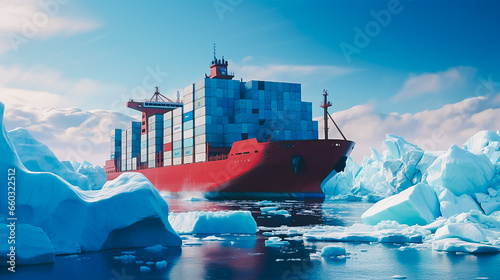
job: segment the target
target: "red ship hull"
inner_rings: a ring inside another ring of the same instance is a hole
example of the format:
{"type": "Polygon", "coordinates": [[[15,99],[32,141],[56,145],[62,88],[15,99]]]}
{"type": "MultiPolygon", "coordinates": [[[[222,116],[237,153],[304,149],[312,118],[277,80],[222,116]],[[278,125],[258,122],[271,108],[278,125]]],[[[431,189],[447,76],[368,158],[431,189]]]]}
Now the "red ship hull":
{"type": "MultiPolygon", "coordinates": [[[[126,172],[138,172],[146,176],[159,191],[179,192],[192,191],[208,193],[211,197],[219,195],[237,196],[244,193],[246,197],[256,194],[263,196],[277,194],[300,194],[313,196],[322,194],[320,186],[322,181],[334,170],[338,172],[342,171],[345,165],[345,160],[354,147],[354,142],[343,140],[307,140],[258,143],[254,138],[234,143],[227,159],[214,161],[138,170],[126,172]]],[[[105,168],[108,180],[114,179],[124,172],[114,172],[114,161],[107,161],[105,168]]]]}

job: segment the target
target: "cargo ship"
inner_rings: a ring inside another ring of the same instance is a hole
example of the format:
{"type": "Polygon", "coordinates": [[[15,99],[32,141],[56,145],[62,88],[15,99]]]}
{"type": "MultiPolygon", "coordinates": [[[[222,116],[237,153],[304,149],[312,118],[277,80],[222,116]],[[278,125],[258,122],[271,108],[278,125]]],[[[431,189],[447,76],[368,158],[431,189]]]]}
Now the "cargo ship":
{"type": "Polygon", "coordinates": [[[327,99],[328,92],[324,91],[324,99],[321,105],[324,109],[325,139],[318,139],[318,123],[312,119],[312,103],[301,101],[301,85],[296,83],[233,80],[234,74],[227,71],[228,61],[216,57],[214,51],[214,58],[210,66],[210,75],[205,74],[205,78],[184,88],[182,94],[177,91],[177,101],[172,101],[160,93],[158,87],[149,100],[128,100],[127,107],[142,112],[142,122],[132,122],[124,129],[111,130],[111,155],[104,168],[109,181],[126,172],[138,172],[146,176],[158,190],[176,193],[191,191],[204,193],[208,198],[279,198],[322,197],[321,184],[324,179],[344,169],[347,157],[354,147],[354,142],[347,140],[334,122],[343,139],[328,139],[328,108],[331,104],[327,99]]]}

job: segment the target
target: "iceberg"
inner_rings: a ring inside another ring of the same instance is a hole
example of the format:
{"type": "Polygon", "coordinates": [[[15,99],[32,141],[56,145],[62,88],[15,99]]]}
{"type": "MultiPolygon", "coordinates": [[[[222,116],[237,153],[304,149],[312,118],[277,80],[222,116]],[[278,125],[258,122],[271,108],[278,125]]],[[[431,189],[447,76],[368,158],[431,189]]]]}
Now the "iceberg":
{"type": "Polygon", "coordinates": [[[7,264],[11,261],[15,261],[15,264],[20,265],[28,265],[49,263],[53,263],[55,259],[55,252],[51,242],[45,233],[41,228],[25,224],[18,224],[13,228],[9,227],[8,224],[0,223],[0,237],[2,241],[0,244],[0,259],[1,263],[0,266],[7,264]],[[15,233],[15,244],[9,244],[7,240],[12,229],[15,233]],[[15,251],[11,252],[11,246],[15,246],[15,251]]]}
{"type": "Polygon", "coordinates": [[[468,139],[463,145],[463,149],[467,150],[475,154],[485,154],[489,158],[492,163],[496,163],[500,162],[500,131],[488,131],[484,130],[477,133],[473,136],[468,139]]]}
{"type": "MultiPolygon", "coordinates": [[[[143,175],[136,173],[123,174],[115,180],[106,183],[101,190],[84,190],[67,182],[64,178],[47,170],[32,171],[25,167],[20,156],[26,156],[25,151],[18,154],[16,149],[5,129],[3,122],[4,105],[0,103],[0,119],[1,123],[0,146],[0,170],[15,170],[16,194],[16,208],[15,213],[18,225],[24,224],[38,228],[46,234],[56,255],[61,254],[69,254],[113,248],[132,247],[142,247],[158,244],[166,246],[181,246],[181,240],[179,236],[171,227],[168,221],[168,205],[153,186],[143,175]]],[[[7,185],[3,185],[3,190],[0,194],[0,223],[6,223],[7,217],[7,185]]],[[[35,234],[24,240],[28,246],[32,240],[37,240],[41,234],[35,234]]],[[[57,169],[62,166],[68,170],[64,164],[52,162],[57,169]]],[[[35,164],[44,163],[47,158],[40,160],[34,160],[35,164]]]]}
{"type": "Polygon", "coordinates": [[[440,215],[439,208],[439,203],[433,188],[432,188],[424,183],[421,183],[409,188],[398,194],[387,198],[380,201],[375,204],[364,213],[363,213],[361,218],[364,224],[375,225],[384,220],[391,220],[402,224],[413,225],[425,225],[435,220],[440,215]]]}
{"type": "Polygon", "coordinates": [[[446,218],[448,218],[454,215],[470,211],[471,210],[475,210],[482,211],[476,202],[472,198],[472,197],[466,194],[462,194],[462,195],[458,197],[453,194],[450,190],[444,189],[438,197],[440,206],[441,215],[446,218]]]}
{"type": "MultiPolygon", "coordinates": [[[[90,184],[89,189],[95,190],[100,189],[103,187],[107,180],[107,178],[104,169],[99,165],[93,166],[90,162],[85,161],[81,163],[72,161],[71,165],[74,171],[87,177],[90,184]]],[[[67,164],[64,161],[63,164],[67,164]]]]}
{"type": "Polygon", "coordinates": [[[458,238],[446,238],[448,239],[443,239],[432,242],[432,249],[437,251],[456,252],[470,253],[474,254],[485,253],[498,253],[500,250],[499,248],[491,245],[464,241],[458,238]]]}
{"type": "Polygon", "coordinates": [[[17,155],[26,169],[32,172],[50,172],[60,177],[70,184],[86,190],[90,188],[90,183],[87,177],[82,174],[76,173],[73,169],[69,169],[67,165],[59,161],[55,155],[47,146],[33,138],[29,132],[25,129],[17,128],[10,131],[7,134],[17,155]]]}
{"type": "Polygon", "coordinates": [[[321,256],[326,258],[339,256],[346,255],[346,251],[345,247],[341,246],[335,246],[331,245],[333,246],[327,246],[322,248],[321,252],[321,256]]]}
{"type": "Polygon", "coordinates": [[[435,233],[434,239],[436,240],[448,238],[460,238],[461,240],[478,243],[482,242],[486,242],[487,240],[481,228],[475,224],[469,223],[455,223],[451,224],[448,224],[438,229],[435,233]]]}
{"type": "Polygon", "coordinates": [[[486,155],[482,154],[478,155],[474,154],[453,144],[445,153],[438,157],[428,169],[426,180],[428,184],[440,189],[445,188],[451,191],[454,195],[459,196],[463,194],[473,195],[476,193],[486,193],[490,182],[495,174],[495,168],[486,155]]]}
{"type": "Polygon", "coordinates": [[[247,234],[245,233],[255,234],[257,230],[257,225],[250,211],[219,211],[215,212],[201,211],[192,211],[194,212],[174,213],[170,213],[168,220],[177,233],[182,234],[211,234],[232,233],[247,234]]]}

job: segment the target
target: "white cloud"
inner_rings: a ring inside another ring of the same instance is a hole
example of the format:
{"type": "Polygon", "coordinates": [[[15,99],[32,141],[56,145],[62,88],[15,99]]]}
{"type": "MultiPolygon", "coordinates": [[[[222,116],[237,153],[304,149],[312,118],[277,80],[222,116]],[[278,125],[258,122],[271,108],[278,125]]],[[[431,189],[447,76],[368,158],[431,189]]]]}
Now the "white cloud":
{"type": "Polygon", "coordinates": [[[89,107],[97,104],[111,104],[113,100],[125,92],[128,92],[126,88],[120,85],[100,82],[88,78],[76,79],[64,79],[62,73],[43,66],[38,65],[27,68],[18,66],[6,67],[0,65],[0,101],[18,106],[24,106],[32,108],[38,108],[58,106],[74,106],[80,104],[87,104],[89,107]]]}
{"type": "Polygon", "coordinates": [[[415,98],[425,94],[438,93],[456,88],[462,85],[476,73],[475,69],[471,67],[460,66],[447,69],[448,70],[434,73],[425,73],[418,75],[413,74],[407,79],[399,92],[394,96],[394,100],[398,101],[415,98]]]}
{"type": "Polygon", "coordinates": [[[231,69],[241,77],[247,80],[267,80],[290,81],[298,82],[306,76],[309,77],[314,76],[319,79],[326,80],[340,76],[347,75],[358,69],[347,67],[343,67],[331,65],[286,65],[273,64],[260,66],[256,65],[249,65],[245,64],[250,59],[244,58],[241,64],[230,61],[231,69]]]}
{"type": "Polygon", "coordinates": [[[17,127],[22,127],[27,129],[36,139],[45,144],[53,151],[60,160],[70,160],[81,161],[86,160],[95,165],[104,165],[105,160],[109,159],[110,150],[109,152],[110,130],[116,128],[125,128],[128,123],[133,120],[138,121],[138,120],[117,112],[102,110],[82,110],[78,108],[62,108],[56,107],[37,110],[27,110],[26,108],[12,107],[6,104],[4,123],[7,130],[13,129],[17,127]]]}
{"type": "MultiPolygon", "coordinates": [[[[446,105],[436,110],[419,112],[415,114],[400,114],[396,113],[384,114],[375,111],[371,105],[360,105],[344,111],[337,112],[331,115],[348,139],[352,139],[357,143],[352,155],[355,161],[361,162],[364,156],[370,156],[370,146],[382,151],[382,143],[385,138],[385,134],[395,134],[403,137],[408,141],[417,145],[425,150],[446,150],[452,144],[462,145],[467,139],[480,130],[499,130],[500,124],[500,94],[494,96],[484,97],[484,96],[469,98],[457,103],[446,105]]],[[[329,137],[338,139],[340,135],[330,121],[329,137]]],[[[323,139],[323,122],[319,121],[319,136],[323,139]]],[[[323,118],[316,118],[317,121],[323,118]]]]}
{"type": "Polygon", "coordinates": [[[5,52],[11,49],[17,49],[24,44],[35,38],[45,38],[57,35],[71,35],[85,32],[98,28],[99,24],[93,20],[72,18],[62,16],[61,14],[65,7],[64,1],[47,1],[24,0],[20,1],[0,1],[0,53],[5,52]]]}

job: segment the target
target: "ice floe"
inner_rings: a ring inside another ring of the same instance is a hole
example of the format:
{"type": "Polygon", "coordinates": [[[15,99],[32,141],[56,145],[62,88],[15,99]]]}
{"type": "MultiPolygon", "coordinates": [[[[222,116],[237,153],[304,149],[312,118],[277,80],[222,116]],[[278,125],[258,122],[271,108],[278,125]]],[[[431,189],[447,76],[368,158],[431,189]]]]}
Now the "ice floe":
{"type": "Polygon", "coordinates": [[[335,226],[316,226],[303,235],[305,239],[312,241],[323,241],[346,242],[369,242],[392,243],[415,242],[421,242],[426,236],[431,234],[430,231],[418,226],[411,226],[399,224],[396,222],[385,221],[373,226],[358,223],[349,227],[335,226]]]}
{"type": "Polygon", "coordinates": [[[215,212],[203,211],[192,211],[194,212],[175,213],[171,213],[168,217],[170,223],[177,233],[182,234],[206,234],[229,233],[256,233],[257,229],[257,225],[253,217],[249,211],[219,211],[215,212]]]}
{"type": "Polygon", "coordinates": [[[327,246],[322,248],[320,256],[327,258],[330,257],[334,257],[344,255],[346,255],[346,251],[345,247],[341,246],[337,246],[331,245],[332,246],[327,246]]]}

